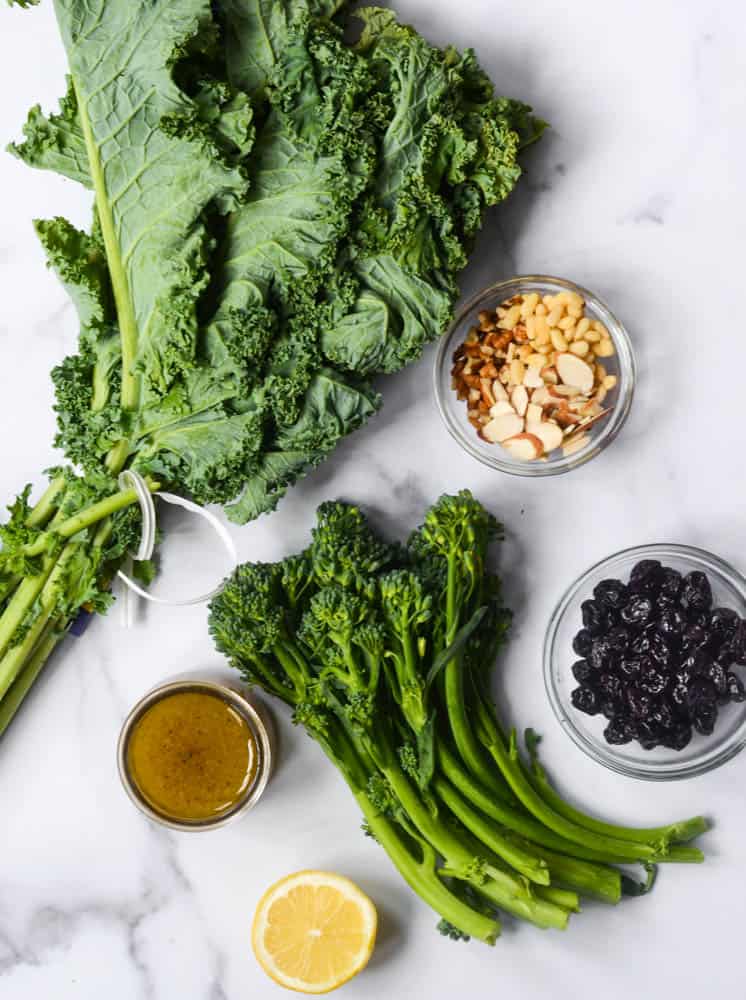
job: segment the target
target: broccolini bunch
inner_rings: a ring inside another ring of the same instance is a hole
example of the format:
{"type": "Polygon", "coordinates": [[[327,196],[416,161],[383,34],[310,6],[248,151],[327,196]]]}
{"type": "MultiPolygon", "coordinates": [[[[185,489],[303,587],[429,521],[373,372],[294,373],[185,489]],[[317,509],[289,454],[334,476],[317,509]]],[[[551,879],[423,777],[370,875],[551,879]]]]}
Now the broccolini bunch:
{"type": "Polygon", "coordinates": [[[542,928],[564,928],[583,894],[613,903],[644,890],[614,866],[639,861],[652,873],[657,862],[703,860],[699,849],[683,845],[707,828],[701,817],[658,828],[638,829],[615,826],[586,816],[564,802],[551,786],[536,757],[536,737],[530,738],[528,762],[520,755],[515,732],[504,732],[489,693],[490,672],[509,629],[510,613],[503,605],[499,578],[487,568],[490,546],[501,537],[501,526],[468,491],[439,499],[405,546],[381,540],[357,507],[334,502],[320,506],[310,548],[277,564],[247,564],[239,567],[210,607],[210,630],[218,647],[249,682],[282,700],[340,770],[363,812],[365,828],[387,852],[407,883],[441,916],[440,930],[448,936],[494,942],[500,931],[499,912],[511,914],[542,928]]]}

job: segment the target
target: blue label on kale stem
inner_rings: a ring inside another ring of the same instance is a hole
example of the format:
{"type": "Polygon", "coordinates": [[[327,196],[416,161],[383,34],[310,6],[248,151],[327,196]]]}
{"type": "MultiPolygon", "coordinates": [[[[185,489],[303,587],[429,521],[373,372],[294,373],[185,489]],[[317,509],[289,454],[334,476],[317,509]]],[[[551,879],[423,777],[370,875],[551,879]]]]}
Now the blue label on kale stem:
{"type": "Polygon", "coordinates": [[[93,615],[89,612],[83,609],[81,609],[78,615],[70,627],[69,633],[77,637],[79,637],[83,635],[87,628],[93,615]]]}

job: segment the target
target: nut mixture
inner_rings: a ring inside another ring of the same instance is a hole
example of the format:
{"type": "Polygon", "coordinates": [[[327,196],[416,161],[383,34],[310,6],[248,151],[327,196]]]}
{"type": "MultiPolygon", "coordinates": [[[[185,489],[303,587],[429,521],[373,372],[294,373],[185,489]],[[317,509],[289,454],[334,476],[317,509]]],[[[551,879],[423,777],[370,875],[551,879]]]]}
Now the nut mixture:
{"type": "Polygon", "coordinates": [[[453,353],[452,387],[468,407],[468,419],[483,440],[500,444],[513,457],[524,461],[540,460],[560,447],[565,457],[581,450],[589,441],[587,430],[611,411],[603,405],[609,392],[617,385],[617,376],[608,374],[602,360],[615,355],[614,343],[604,324],[585,315],[585,302],[579,294],[569,291],[541,296],[537,292],[511,297],[493,311],[480,311],[478,325],[471,328],[464,343],[453,353]]]}

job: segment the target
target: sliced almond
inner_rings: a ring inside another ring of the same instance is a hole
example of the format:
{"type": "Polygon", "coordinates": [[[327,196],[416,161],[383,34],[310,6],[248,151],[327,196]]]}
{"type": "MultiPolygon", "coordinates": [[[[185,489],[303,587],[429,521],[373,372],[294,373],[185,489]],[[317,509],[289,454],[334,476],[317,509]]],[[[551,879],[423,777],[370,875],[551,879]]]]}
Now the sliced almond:
{"type": "Polygon", "coordinates": [[[563,433],[558,424],[552,421],[545,421],[541,423],[529,425],[529,432],[539,438],[542,443],[544,452],[550,452],[562,445],[563,439],[563,433]]]}
{"type": "Polygon", "coordinates": [[[491,419],[489,423],[484,426],[483,433],[486,439],[494,443],[500,443],[509,438],[522,433],[524,429],[524,422],[523,418],[514,413],[506,413],[502,415],[491,419]]]}
{"type": "Polygon", "coordinates": [[[529,388],[538,388],[544,385],[544,381],[538,368],[531,366],[526,369],[523,380],[523,385],[529,388]]]}
{"type": "Polygon", "coordinates": [[[564,457],[566,457],[576,453],[584,448],[590,439],[586,434],[580,434],[582,435],[575,436],[566,440],[562,447],[564,457]]]}
{"type": "Polygon", "coordinates": [[[492,382],[492,393],[496,401],[504,400],[508,400],[508,394],[502,383],[497,379],[492,382]]]}
{"type": "Polygon", "coordinates": [[[563,428],[569,425],[574,425],[580,423],[581,417],[577,414],[573,413],[570,411],[566,401],[565,401],[559,406],[558,406],[553,415],[558,424],[563,428]]]}
{"type": "Polygon", "coordinates": [[[559,400],[568,399],[578,395],[580,390],[576,387],[572,385],[550,385],[548,387],[549,396],[559,400]]]}
{"type": "Polygon", "coordinates": [[[586,417],[580,421],[577,428],[581,428],[585,431],[586,430],[604,418],[611,412],[611,408],[607,408],[594,415],[586,417]]]}
{"type": "Polygon", "coordinates": [[[532,461],[541,457],[543,453],[543,445],[541,440],[533,433],[522,433],[503,441],[502,446],[514,458],[525,461],[532,461]]]}
{"type": "Polygon", "coordinates": [[[546,385],[542,385],[534,390],[531,395],[531,402],[538,406],[543,406],[550,402],[551,398],[548,389],[546,385]]]}
{"type": "Polygon", "coordinates": [[[526,411],[526,423],[528,427],[532,424],[541,422],[543,418],[543,410],[541,406],[533,402],[528,404],[526,411]]]}
{"type": "Polygon", "coordinates": [[[513,407],[519,416],[525,416],[529,401],[527,389],[522,385],[514,387],[510,399],[513,407]]]}
{"type": "Polygon", "coordinates": [[[587,394],[592,391],[594,384],[594,371],[586,362],[572,353],[564,352],[557,355],[556,366],[559,377],[564,385],[576,387],[582,394],[587,394]]]}
{"type": "Polygon", "coordinates": [[[490,408],[490,416],[493,418],[501,416],[507,413],[515,414],[515,409],[508,400],[499,400],[490,408]]]}
{"type": "Polygon", "coordinates": [[[480,385],[482,397],[485,403],[486,403],[490,406],[494,405],[495,401],[492,391],[492,380],[484,378],[480,378],[480,385]]]}

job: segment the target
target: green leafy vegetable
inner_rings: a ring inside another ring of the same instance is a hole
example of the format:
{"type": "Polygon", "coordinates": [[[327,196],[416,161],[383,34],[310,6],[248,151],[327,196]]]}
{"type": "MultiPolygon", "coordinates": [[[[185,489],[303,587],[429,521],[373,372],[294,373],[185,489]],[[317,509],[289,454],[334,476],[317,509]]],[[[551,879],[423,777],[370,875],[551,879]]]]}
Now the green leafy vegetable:
{"type": "Polygon", "coordinates": [[[103,611],[118,552],[124,559],[138,514],[116,515],[106,504],[123,495],[117,477],[126,468],[204,503],[220,503],[239,524],[272,510],[289,487],[379,409],[382,401],[367,379],[403,367],[447,327],[458,292],[456,281],[487,207],[505,198],[519,178],[518,153],[543,130],[523,104],[499,98],[471,54],[435,48],[388,12],[371,7],[357,13],[363,32],[354,44],[342,0],[94,0],[54,0],[69,67],[66,90],[55,113],[34,107],[12,152],[31,166],[60,173],[93,192],[93,221],[85,233],[60,217],[35,223],[47,258],[77,306],[80,324],[79,349],[53,369],[59,446],[74,469],[53,480],[41,515],[26,513],[45,527],[50,550],[31,555],[9,539],[2,552],[0,655],[14,653],[4,671],[9,683],[22,674],[36,647],[62,635],[83,604],[103,611]],[[84,538],[56,543],[57,525],[91,508],[97,513],[84,538]],[[72,587],[73,569],[94,589],[72,587]]]}
{"type": "Polygon", "coordinates": [[[500,580],[487,569],[490,545],[502,534],[499,524],[467,491],[441,497],[404,548],[377,537],[358,507],[333,502],[320,506],[310,548],[277,564],[247,564],[238,568],[211,604],[209,626],[216,645],[248,681],[283,701],[341,771],[364,814],[365,830],[385,849],[406,881],[441,916],[440,933],[457,940],[474,937],[492,944],[499,931],[498,911],[504,911],[541,927],[564,928],[583,895],[618,904],[623,895],[642,894],[652,888],[656,862],[702,861],[700,850],[681,845],[707,828],[701,817],[657,828],[622,827],[596,820],[565,804],[537,764],[535,736],[527,739],[530,763],[521,758],[514,738],[505,739],[486,687],[495,656],[505,639],[510,617],[502,602],[500,580]],[[643,885],[635,882],[614,865],[636,861],[645,865],[648,877],[643,885]]]}

